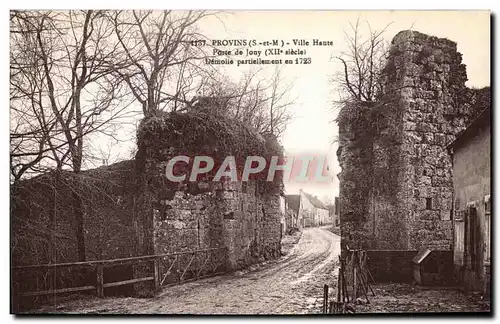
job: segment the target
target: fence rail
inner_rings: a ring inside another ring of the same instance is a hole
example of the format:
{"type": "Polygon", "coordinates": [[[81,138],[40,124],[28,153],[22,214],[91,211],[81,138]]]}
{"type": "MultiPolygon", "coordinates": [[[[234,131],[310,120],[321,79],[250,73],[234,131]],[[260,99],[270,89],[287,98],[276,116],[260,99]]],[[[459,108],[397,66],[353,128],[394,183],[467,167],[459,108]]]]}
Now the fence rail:
{"type": "Polygon", "coordinates": [[[223,270],[226,253],[226,248],[211,248],[188,251],[108,260],[98,260],[94,261],[18,266],[11,266],[12,283],[12,292],[18,303],[20,298],[62,294],[72,292],[95,291],[98,297],[104,297],[106,288],[128,285],[143,282],[152,282],[152,289],[156,290],[160,287],[198,279],[219,274],[223,270]],[[104,282],[104,269],[119,266],[138,266],[146,264],[140,271],[132,271],[132,278],[125,279],[112,282],[104,282]],[[69,277],[79,270],[86,271],[90,278],[94,277],[96,279],[87,279],[81,286],[71,287],[62,287],[66,281],[60,271],[69,270],[69,277]],[[36,288],[30,287],[22,289],[23,280],[29,280],[36,288]]]}

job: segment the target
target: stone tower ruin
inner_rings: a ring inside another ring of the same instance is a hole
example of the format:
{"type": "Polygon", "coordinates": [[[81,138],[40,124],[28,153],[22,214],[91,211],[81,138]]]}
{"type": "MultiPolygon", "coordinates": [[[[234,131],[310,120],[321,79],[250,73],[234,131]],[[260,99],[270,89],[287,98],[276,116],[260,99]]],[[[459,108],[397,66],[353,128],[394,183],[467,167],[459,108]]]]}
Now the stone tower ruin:
{"type": "Polygon", "coordinates": [[[453,209],[452,162],[446,147],[474,116],[474,102],[480,91],[466,88],[467,74],[455,41],[430,36],[414,31],[402,31],[393,38],[385,71],[384,92],[378,103],[354,103],[345,106],[339,114],[339,148],[337,153],[342,170],[340,174],[340,210],[342,247],[377,250],[418,250],[425,247],[434,250],[452,250],[452,217],[453,209]]]}

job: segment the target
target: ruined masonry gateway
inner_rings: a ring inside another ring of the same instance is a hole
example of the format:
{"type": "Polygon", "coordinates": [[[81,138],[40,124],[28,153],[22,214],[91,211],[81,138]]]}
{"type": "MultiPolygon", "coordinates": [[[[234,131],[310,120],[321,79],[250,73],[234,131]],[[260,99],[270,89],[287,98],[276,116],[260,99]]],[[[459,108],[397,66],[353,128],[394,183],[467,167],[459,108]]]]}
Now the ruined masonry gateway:
{"type": "MultiPolygon", "coordinates": [[[[216,160],[228,154],[240,152],[235,148],[230,152],[223,152],[229,148],[223,146],[225,136],[235,137],[227,141],[254,148],[253,154],[261,153],[273,139],[264,139],[242,125],[232,125],[238,121],[219,116],[205,115],[202,110],[181,114],[164,114],[143,120],[138,133],[139,152],[136,161],[138,169],[143,171],[140,191],[142,204],[138,211],[141,227],[138,232],[144,233],[144,238],[139,247],[143,254],[159,254],[206,248],[226,248],[226,266],[228,270],[240,269],[254,263],[279,257],[281,253],[281,213],[279,207],[279,200],[282,183],[280,177],[274,182],[267,182],[266,188],[261,181],[210,181],[205,173],[197,176],[201,179],[191,182],[188,175],[182,183],[169,181],[165,174],[166,165],[171,158],[178,155],[207,155],[214,156],[216,160]],[[197,129],[207,129],[207,133],[202,131],[185,133],[186,123],[203,123],[197,129]],[[239,134],[247,131],[251,136],[243,134],[252,143],[239,143],[239,134]],[[215,128],[227,128],[227,134],[212,134],[215,128]],[[217,127],[209,126],[210,120],[218,118],[217,127]],[[172,131],[172,127],[179,131],[172,131]]],[[[245,154],[234,154],[237,160],[245,154]]],[[[278,147],[277,142],[272,143],[278,147]]]]}
{"type": "Polygon", "coordinates": [[[340,180],[341,230],[343,247],[383,250],[415,251],[425,247],[433,250],[452,251],[452,195],[453,191],[451,158],[446,147],[474,116],[474,91],[464,86],[467,79],[465,66],[461,62],[461,54],[457,52],[456,43],[449,40],[430,36],[414,31],[402,31],[393,38],[386,68],[385,90],[380,103],[374,107],[360,104],[356,108],[356,118],[345,118],[339,121],[339,149],[337,153],[342,171],[339,175],[340,180]]]}

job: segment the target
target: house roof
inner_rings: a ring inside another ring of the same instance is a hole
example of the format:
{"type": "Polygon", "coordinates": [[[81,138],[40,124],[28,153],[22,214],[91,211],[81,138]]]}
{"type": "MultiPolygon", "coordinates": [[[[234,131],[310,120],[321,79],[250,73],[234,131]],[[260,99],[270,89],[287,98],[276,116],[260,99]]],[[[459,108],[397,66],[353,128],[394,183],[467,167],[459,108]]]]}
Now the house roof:
{"type": "Polygon", "coordinates": [[[288,205],[291,209],[297,212],[298,212],[300,205],[300,195],[286,195],[285,198],[288,205]]]}
{"type": "Polygon", "coordinates": [[[319,199],[312,195],[305,192],[303,192],[306,197],[311,203],[314,207],[322,209],[328,209],[319,199]]]}
{"type": "Polygon", "coordinates": [[[467,128],[458,134],[454,141],[449,144],[447,148],[449,149],[453,149],[461,147],[465,143],[471,138],[476,135],[478,131],[486,126],[490,125],[491,121],[491,111],[488,105],[469,125],[467,128]]]}

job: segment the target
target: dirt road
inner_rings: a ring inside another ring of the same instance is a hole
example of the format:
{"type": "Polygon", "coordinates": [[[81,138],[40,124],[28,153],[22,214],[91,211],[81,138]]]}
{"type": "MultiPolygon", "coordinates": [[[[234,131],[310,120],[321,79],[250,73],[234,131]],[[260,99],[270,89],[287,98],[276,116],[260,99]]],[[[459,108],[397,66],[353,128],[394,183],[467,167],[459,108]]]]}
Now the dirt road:
{"type": "Polygon", "coordinates": [[[303,314],[320,312],[322,302],[323,284],[333,284],[333,275],[337,268],[340,249],[340,238],[326,229],[318,228],[306,228],[299,242],[287,256],[260,267],[251,267],[249,271],[239,272],[229,275],[219,276],[171,287],[165,288],[157,297],[149,299],[128,298],[111,298],[74,301],[53,308],[47,307],[38,311],[56,313],[75,313],[98,314],[104,313],[151,314],[303,314]]]}

